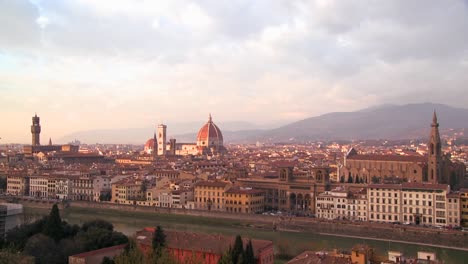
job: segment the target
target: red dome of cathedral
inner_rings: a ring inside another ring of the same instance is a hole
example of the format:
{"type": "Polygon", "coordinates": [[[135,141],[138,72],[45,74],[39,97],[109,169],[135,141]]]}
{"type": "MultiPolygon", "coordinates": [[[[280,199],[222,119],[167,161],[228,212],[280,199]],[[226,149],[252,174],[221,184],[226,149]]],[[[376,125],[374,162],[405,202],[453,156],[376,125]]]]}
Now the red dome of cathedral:
{"type": "Polygon", "coordinates": [[[202,147],[213,148],[218,149],[218,148],[223,146],[223,137],[220,129],[213,123],[211,115],[210,114],[208,122],[199,130],[197,137],[197,146],[202,147]]]}
{"type": "Polygon", "coordinates": [[[155,142],[153,138],[150,139],[149,138],[145,144],[144,149],[144,150],[147,154],[151,154],[153,151],[154,146],[154,142],[155,142]]]}

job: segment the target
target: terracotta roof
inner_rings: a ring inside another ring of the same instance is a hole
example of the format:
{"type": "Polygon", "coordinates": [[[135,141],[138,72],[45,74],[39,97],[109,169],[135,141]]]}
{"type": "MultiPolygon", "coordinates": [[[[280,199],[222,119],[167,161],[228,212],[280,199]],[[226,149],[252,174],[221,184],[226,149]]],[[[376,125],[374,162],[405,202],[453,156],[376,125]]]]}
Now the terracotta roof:
{"type": "Polygon", "coordinates": [[[228,182],[212,181],[202,181],[197,183],[196,182],[195,186],[199,186],[216,187],[225,187],[229,184],[228,182]]]}
{"type": "Polygon", "coordinates": [[[197,141],[205,141],[207,142],[212,140],[213,139],[220,140],[218,141],[223,141],[223,137],[221,131],[212,121],[211,115],[210,114],[209,120],[199,131],[197,137],[197,141]]]}
{"type": "MultiPolygon", "coordinates": [[[[209,252],[221,255],[228,250],[230,246],[234,245],[235,237],[231,237],[214,234],[195,233],[187,232],[181,232],[169,230],[165,230],[166,240],[168,248],[181,249],[193,251],[209,252]]],[[[147,228],[136,232],[136,236],[137,242],[150,247],[152,243],[152,237],[154,232],[154,228],[147,228]]],[[[254,255],[257,256],[259,252],[268,247],[273,246],[273,241],[252,239],[252,244],[254,251],[254,255]]],[[[243,244],[246,245],[248,241],[248,238],[243,238],[243,244]]]]}
{"type": "Polygon", "coordinates": [[[151,138],[147,140],[144,147],[146,149],[153,149],[154,145],[154,141],[155,142],[153,138],[151,138]]]}
{"type": "Polygon", "coordinates": [[[264,191],[256,189],[248,188],[232,187],[226,191],[226,193],[243,194],[259,194],[264,193],[264,191]]]}
{"type": "Polygon", "coordinates": [[[427,162],[427,157],[423,156],[413,156],[393,155],[384,155],[370,154],[362,155],[364,154],[360,154],[356,155],[352,155],[348,157],[347,156],[347,160],[355,160],[386,161],[391,161],[410,162],[427,162]]]}
{"type": "Polygon", "coordinates": [[[92,251],[90,251],[78,254],[72,256],[70,257],[79,258],[84,258],[95,255],[100,254],[107,252],[110,252],[118,250],[123,249],[125,248],[127,244],[120,244],[122,245],[111,246],[113,247],[108,247],[92,251]]]}
{"type": "Polygon", "coordinates": [[[370,184],[369,183],[368,188],[387,189],[412,189],[431,190],[448,190],[449,186],[444,184],[440,184],[422,183],[404,183],[402,184],[370,184]]]}

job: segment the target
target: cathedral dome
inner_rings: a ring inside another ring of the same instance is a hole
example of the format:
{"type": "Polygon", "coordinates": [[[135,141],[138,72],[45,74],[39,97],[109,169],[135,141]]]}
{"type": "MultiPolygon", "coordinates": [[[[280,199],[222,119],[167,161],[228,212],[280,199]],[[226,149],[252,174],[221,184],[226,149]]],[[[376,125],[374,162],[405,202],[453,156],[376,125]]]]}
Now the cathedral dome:
{"type": "Polygon", "coordinates": [[[202,147],[213,148],[218,149],[218,148],[223,146],[223,137],[220,129],[213,123],[211,115],[210,114],[208,122],[199,130],[197,137],[197,146],[202,147]]]}
{"type": "Polygon", "coordinates": [[[153,152],[154,144],[155,142],[153,138],[149,139],[148,139],[145,144],[144,149],[144,150],[147,154],[151,154],[153,152]]]}

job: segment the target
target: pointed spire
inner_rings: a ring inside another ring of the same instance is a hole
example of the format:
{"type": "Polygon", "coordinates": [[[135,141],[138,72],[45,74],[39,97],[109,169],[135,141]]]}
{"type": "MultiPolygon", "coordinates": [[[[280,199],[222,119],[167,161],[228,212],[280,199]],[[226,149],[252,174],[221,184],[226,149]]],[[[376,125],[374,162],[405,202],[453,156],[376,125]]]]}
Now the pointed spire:
{"type": "Polygon", "coordinates": [[[52,141],[50,137],[49,140],[49,145],[52,145],[52,141]]]}
{"type": "Polygon", "coordinates": [[[438,126],[438,123],[436,111],[434,109],[432,124],[431,126],[436,127],[434,126],[438,126]]]}
{"type": "Polygon", "coordinates": [[[212,122],[212,117],[210,112],[209,115],[209,122],[212,122]]]}

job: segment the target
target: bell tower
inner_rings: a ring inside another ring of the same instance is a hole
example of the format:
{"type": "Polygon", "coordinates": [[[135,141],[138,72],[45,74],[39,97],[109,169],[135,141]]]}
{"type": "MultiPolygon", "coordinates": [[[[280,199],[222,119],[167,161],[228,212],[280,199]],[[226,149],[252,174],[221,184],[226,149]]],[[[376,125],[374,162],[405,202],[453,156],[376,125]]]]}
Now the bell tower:
{"type": "Polygon", "coordinates": [[[428,144],[428,181],[434,183],[439,183],[443,181],[442,168],[442,156],[441,143],[439,131],[439,124],[437,120],[437,116],[434,110],[433,118],[431,126],[431,132],[428,144]]]}
{"type": "Polygon", "coordinates": [[[35,115],[32,119],[31,131],[32,135],[32,145],[35,146],[39,146],[40,144],[40,137],[41,129],[40,122],[40,118],[39,118],[36,113],[35,115]]]}
{"type": "Polygon", "coordinates": [[[162,156],[166,155],[166,132],[167,126],[163,124],[159,124],[161,125],[158,125],[157,145],[158,146],[157,153],[158,156],[162,156]]]}

